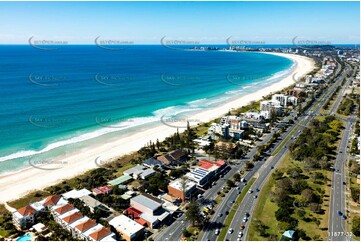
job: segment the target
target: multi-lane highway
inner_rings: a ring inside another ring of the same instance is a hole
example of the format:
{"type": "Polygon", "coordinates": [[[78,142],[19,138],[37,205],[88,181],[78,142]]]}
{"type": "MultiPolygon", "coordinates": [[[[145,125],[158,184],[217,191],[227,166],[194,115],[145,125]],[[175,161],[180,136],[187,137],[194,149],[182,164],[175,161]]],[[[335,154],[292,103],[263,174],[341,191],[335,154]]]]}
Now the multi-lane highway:
{"type": "Polygon", "coordinates": [[[346,230],[346,223],[345,198],[345,187],[346,183],[345,174],[345,164],[347,159],[347,155],[348,149],[347,149],[349,137],[352,130],[353,116],[346,120],[345,130],[343,132],[341,140],[339,147],[337,151],[336,159],[334,165],[334,171],[332,179],[332,187],[330,205],[329,230],[329,240],[333,240],[340,241],[348,240],[350,237],[346,230]]]}
{"type": "MultiPolygon", "coordinates": [[[[230,228],[234,229],[234,232],[226,235],[226,240],[237,240],[241,222],[247,226],[244,231],[243,240],[247,235],[249,221],[243,223],[242,221],[247,212],[251,216],[257,200],[254,196],[257,195],[256,189],[260,189],[271,174],[274,167],[277,167],[279,161],[282,160],[288,149],[289,144],[293,141],[290,137],[290,132],[294,133],[293,137],[297,137],[305,126],[307,126],[314,116],[318,114],[320,110],[331,95],[336,91],[337,84],[326,89],[325,94],[305,111],[306,115],[302,116],[297,122],[289,127],[286,132],[282,134],[278,141],[273,148],[274,151],[281,144],[285,146],[274,156],[265,161],[260,161],[256,163],[253,169],[245,174],[244,177],[248,182],[257,173],[257,178],[251,188],[254,193],[247,193],[241,204],[238,208],[233,208],[233,201],[235,201],[246,184],[240,183],[238,188],[232,188],[223,199],[221,203],[216,208],[214,214],[199,236],[199,240],[217,240],[218,236],[215,233],[216,229],[222,229],[225,220],[228,212],[232,209],[237,209],[236,213],[231,223],[230,228]],[[282,142],[287,136],[287,142],[283,143],[282,142]]],[[[179,219],[156,235],[153,239],[158,240],[180,240],[183,229],[189,225],[189,222],[185,221],[185,215],[182,215],[179,219]]],[[[225,184],[227,179],[231,179],[235,173],[239,172],[244,162],[233,165],[231,170],[226,174],[224,178],[218,181],[216,185],[209,189],[205,192],[203,201],[208,201],[212,200],[225,184]]],[[[341,81],[349,71],[347,67],[335,81],[337,83],[341,81]]],[[[251,159],[257,151],[255,146],[247,155],[247,159],[251,159]]],[[[264,144],[269,141],[273,134],[272,132],[258,145],[264,144]]]]}

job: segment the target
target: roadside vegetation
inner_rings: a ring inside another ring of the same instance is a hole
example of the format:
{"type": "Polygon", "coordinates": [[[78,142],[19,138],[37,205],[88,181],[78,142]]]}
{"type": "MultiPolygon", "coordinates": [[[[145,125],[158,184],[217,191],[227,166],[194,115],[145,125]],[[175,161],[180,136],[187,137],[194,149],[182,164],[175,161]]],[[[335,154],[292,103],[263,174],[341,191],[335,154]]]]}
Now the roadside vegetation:
{"type": "Polygon", "coordinates": [[[249,231],[249,240],[279,240],[284,231],[291,229],[296,231],[296,237],[303,240],[326,240],[327,236],[330,189],[330,180],[332,173],[330,169],[335,153],[340,134],[343,128],[343,123],[332,116],[328,116],[324,118],[316,118],[311,121],[309,127],[305,128],[298,138],[290,147],[290,151],[281,163],[279,167],[274,172],[261,191],[249,231]]]}

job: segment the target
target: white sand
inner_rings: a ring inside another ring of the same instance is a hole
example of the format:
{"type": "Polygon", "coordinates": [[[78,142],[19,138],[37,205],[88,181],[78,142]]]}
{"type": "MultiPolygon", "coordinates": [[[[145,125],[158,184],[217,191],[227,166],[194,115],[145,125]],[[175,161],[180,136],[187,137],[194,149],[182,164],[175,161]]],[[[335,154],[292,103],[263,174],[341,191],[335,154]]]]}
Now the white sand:
{"type": "MultiPolygon", "coordinates": [[[[0,177],[0,203],[7,201],[14,200],[36,189],[41,189],[57,183],[66,178],[70,178],[80,174],[87,170],[97,167],[95,160],[98,156],[102,160],[107,160],[111,158],[117,157],[139,149],[151,140],[155,141],[157,139],[162,140],[171,134],[176,133],[176,128],[165,125],[161,125],[117,140],[94,147],[83,149],[76,154],[72,154],[62,159],[67,162],[58,169],[50,170],[43,170],[32,167],[16,172],[5,175],[0,177]]],[[[191,120],[197,120],[197,122],[205,122],[221,116],[233,108],[238,108],[247,104],[251,101],[260,100],[264,96],[278,91],[293,84],[294,84],[294,77],[298,78],[312,71],[314,67],[314,63],[312,59],[296,55],[288,54],[277,54],[277,55],[292,59],[297,65],[291,74],[277,83],[273,84],[268,87],[250,94],[245,95],[237,99],[215,108],[203,111],[189,118],[191,120]]],[[[178,123],[169,123],[175,127],[178,123]]],[[[179,125],[184,128],[184,121],[179,125]]],[[[184,130],[180,127],[179,131],[184,130]]]]}

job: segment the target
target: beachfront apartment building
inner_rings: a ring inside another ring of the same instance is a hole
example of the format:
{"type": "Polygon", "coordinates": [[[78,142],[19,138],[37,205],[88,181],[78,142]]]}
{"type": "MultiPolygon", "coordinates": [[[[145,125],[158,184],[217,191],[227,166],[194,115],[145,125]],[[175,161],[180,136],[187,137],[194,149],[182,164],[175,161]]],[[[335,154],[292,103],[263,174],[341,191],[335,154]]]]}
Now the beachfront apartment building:
{"type": "Polygon", "coordinates": [[[67,200],[63,199],[60,195],[52,195],[54,196],[49,196],[42,200],[37,202],[32,203],[13,212],[13,223],[16,227],[20,229],[24,229],[29,227],[35,224],[37,214],[42,211],[46,211],[45,210],[57,205],[58,204],[65,204],[67,200]]]}
{"type": "Polygon", "coordinates": [[[276,94],[272,95],[272,102],[276,102],[278,101],[282,107],[287,107],[287,105],[297,105],[297,98],[293,96],[282,94],[276,94]]]}
{"type": "Polygon", "coordinates": [[[143,239],[144,237],[144,233],[145,227],[136,222],[128,217],[124,215],[121,215],[116,217],[109,221],[109,224],[114,227],[116,231],[120,234],[123,239],[127,241],[139,241],[143,239]]]}
{"type": "Polygon", "coordinates": [[[280,103],[280,102],[276,100],[274,101],[270,100],[260,101],[260,111],[263,111],[266,115],[265,119],[269,119],[271,118],[271,114],[274,113],[277,115],[280,115],[282,112],[283,108],[280,103]]]}
{"type": "Polygon", "coordinates": [[[36,216],[38,212],[36,209],[29,205],[27,205],[13,212],[12,216],[13,220],[13,224],[19,229],[24,229],[30,227],[35,224],[35,222],[36,216]]]}

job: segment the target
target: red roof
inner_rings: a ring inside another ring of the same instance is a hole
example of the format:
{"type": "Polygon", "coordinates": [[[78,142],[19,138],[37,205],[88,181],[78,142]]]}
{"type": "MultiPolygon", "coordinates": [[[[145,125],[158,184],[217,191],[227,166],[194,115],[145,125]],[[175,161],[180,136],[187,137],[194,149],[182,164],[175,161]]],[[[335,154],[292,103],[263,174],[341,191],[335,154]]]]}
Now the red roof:
{"type": "Polygon", "coordinates": [[[92,189],[92,192],[98,194],[107,194],[112,191],[112,188],[108,186],[103,186],[101,187],[100,187],[92,189]]]}
{"type": "Polygon", "coordinates": [[[67,204],[65,205],[60,207],[54,210],[59,214],[60,214],[60,215],[65,213],[73,209],[75,207],[71,204],[67,204]]]}
{"type": "Polygon", "coordinates": [[[102,227],[102,228],[91,234],[89,236],[95,240],[96,241],[98,241],[109,235],[110,235],[111,232],[109,228],[102,227]]]}
{"type": "Polygon", "coordinates": [[[76,226],[76,227],[79,231],[83,232],[87,230],[96,225],[96,221],[91,219],[90,219],[86,221],[76,226]]]}
{"type": "Polygon", "coordinates": [[[134,219],[138,219],[142,213],[142,212],[132,207],[127,208],[126,210],[124,210],[123,214],[130,218],[132,218],[133,215],[134,219]]]}
{"type": "Polygon", "coordinates": [[[45,206],[52,206],[56,205],[59,200],[60,200],[61,196],[59,195],[55,195],[51,196],[48,196],[43,204],[45,206]]]}
{"type": "Polygon", "coordinates": [[[135,221],[136,222],[141,225],[144,226],[148,225],[147,224],[147,221],[142,218],[139,218],[135,219],[135,221]]]}
{"type": "MultiPolygon", "coordinates": [[[[201,166],[207,164],[212,166],[213,165],[221,166],[225,164],[226,163],[222,160],[212,161],[204,159],[200,161],[199,164],[201,166]]],[[[205,169],[207,169],[206,167],[205,169]]]]}
{"type": "Polygon", "coordinates": [[[63,221],[64,221],[69,224],[72,223],[77,220],[83,217],[83,214],[80,212],[76,212],[72,214],[64,218],[63,217],[63,221]]]}
{"type": "Polygon", "coordinates": [[[19,209],[18,211],[17,209],[17,212],[24,216],[28,215],[32,215],[37,211],[34,208],[29,205],[28,205],[24,207],[19,209]]]}
{"type": "Polygon", "coordinates": [[[218,166],[221,166],[225,164],[225,161],[223,160],[217,160],[216,163],[218,166]]]}
{"type": "Polygon", "coordinates": [[[201,163],[200,167],[206,169],[207,170],[212,167],[213,167],[213,165],[206,163],[202,164],[201,163]]]}

